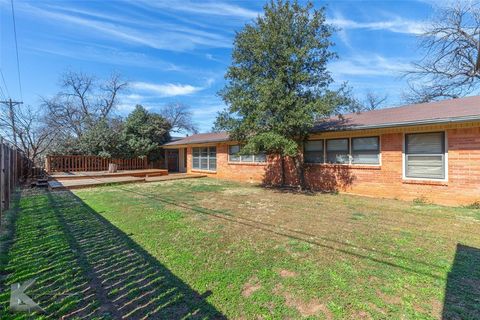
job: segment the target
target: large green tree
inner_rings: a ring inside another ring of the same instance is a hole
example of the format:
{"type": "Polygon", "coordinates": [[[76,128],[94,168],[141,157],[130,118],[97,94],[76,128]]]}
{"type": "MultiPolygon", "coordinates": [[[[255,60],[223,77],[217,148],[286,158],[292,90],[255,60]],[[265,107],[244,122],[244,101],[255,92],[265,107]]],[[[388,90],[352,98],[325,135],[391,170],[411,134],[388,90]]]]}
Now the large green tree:
{"type": "Polygon", "coordinates": [[[158,114],[150,112],[140,105],[137,105],[134,111],[133,110],[125,120],[124,129],[124,137],[130,155],[134,157],[141,157],[148,156],[150,160],[157,160],[162,157],[161,151],[159,147],[164,143],[170,141],[170,136],[169,132],[171,128],[170,123],[164,118],[158,114]]]}
{"type": "Polygon", "coordinates": [[[244,152],[248,153],[263,150],[270,154],[280,155],[283,163],[285,156],[293,158],[301,188],[305,187],[303,161],[300,150],[314,124],[321,118],[329,115],[345,102],[340,90],[336,91],[329,89],[334,81],[327,69],[327,63],[337,55],[331,50],[332,43],[331,38],[333,28],[325,22],[325,8],[315,9],[311,1],[302,7],[297,1],[270,1],[264,8],[264,13],[236,34],[231,65],[226,74],[227,85],[219,93],[229,108],[219,114],[214,129],[229,131],[231,138],[245,143],[244,152]]]}

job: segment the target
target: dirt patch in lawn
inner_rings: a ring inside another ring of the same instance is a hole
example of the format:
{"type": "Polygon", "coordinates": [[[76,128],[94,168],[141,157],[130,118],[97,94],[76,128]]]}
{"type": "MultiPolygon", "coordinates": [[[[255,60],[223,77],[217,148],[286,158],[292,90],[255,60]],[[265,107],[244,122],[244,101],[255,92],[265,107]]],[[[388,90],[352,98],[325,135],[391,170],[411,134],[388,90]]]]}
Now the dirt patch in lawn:
{"type": "Polygon", "coordinates": [[[386,294],[379,290],[377,290],[377,293],[378,295],[385,303],[393,305],[398,305],[402,304],[402,298],[397,296],[394,296],[386,294]]]}
{"type": "Polygon", "coordinates": [[[284,296],[286,300],[286,305],[294,308],[304,317],[308,317],[317,315],[321,312],[327,320],[333,319],[333,315],[325,304],[321,303],[318,299],[312,299],[308,301],[304,301],[300,299],[294,297],[290,294],[286,293],[284,296]]]}
{"type": "Polygon", "coordinates": [[[258,189],[250,187],[241,187],[237,188],[233,188],[224,190],[221,192],[226,195],[231,195],[244,196],[253,194],[257,194],[262,191],[260,190],[262,189],[258,189]]]}
{"type": "Polygon", "coordinates": [[[279,272],[279,275],[284,278],[289,278],[297,276],[297,273],[296,272],[284,269],[279,272]]]}
{"type": "Polygon", "coordinates": [[[251,295],[262,287],[258,282],[258,278],[254,277],[252,277],[244,286],[242,291],[242,295],[245,297],[250,297],[251,295]]]}

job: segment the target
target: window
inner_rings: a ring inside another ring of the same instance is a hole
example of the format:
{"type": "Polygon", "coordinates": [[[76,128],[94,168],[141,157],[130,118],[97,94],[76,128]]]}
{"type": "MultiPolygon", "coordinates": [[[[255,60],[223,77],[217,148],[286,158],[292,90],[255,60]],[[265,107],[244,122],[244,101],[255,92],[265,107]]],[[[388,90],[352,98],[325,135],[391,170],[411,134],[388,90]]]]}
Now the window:
{"type": "Polygon", "coordinates": [[[379,164],[379,137],[361,137],[359,138],[352,138],[352,164],[379,164]]]}
{"type": "Polygon", "coordinates": [[[324,163],[324,140],[314,140],[312,141],[307,141],[304,146],[304,158],[306,163],[324,163]]]}
{"type": "Polygon", "coordinates": [[[405,176],[409,178],[445,179],[445,137],[444,132],[437,132],[435,133],[431,133],[409,134],[405,135],[405,176]]]}
{"type": "Polygon", "coordinates": [[[236,162],[251,163],[255,162],[257,163],[261,163],[266,162],[266,155],[263,151],[258,154],[252,155],[240,155],[238,154],[242,148],[238,145],[231,145],[233,146],[229,146],[229,162],[236,162]]]}
{"type": "Polygon", "coordinates": [[[192,169],[198,169],[212,171],[216,171],[216,147],[202,147],[200,148],[193,148],[192,153],[192,169]]]}
{"type": "Polygon", "coordinates": [[[349,139],[332,139],[327,141],[326,151],[327,157],[327,163],[332,163],[349,164],[349,139]]]}

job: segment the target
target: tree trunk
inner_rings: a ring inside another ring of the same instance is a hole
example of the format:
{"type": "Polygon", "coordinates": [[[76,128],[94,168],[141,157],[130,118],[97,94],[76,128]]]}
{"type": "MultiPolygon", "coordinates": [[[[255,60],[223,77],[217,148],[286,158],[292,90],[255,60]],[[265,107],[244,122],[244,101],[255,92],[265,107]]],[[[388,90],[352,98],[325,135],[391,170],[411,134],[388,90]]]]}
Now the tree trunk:
{"type": "Polygon", "coordinates": [[[301,190],[305,190],[306,188],[304,164],[301,158],[301,155],[298,155],[293,158],[296,170],[297,178],[299,185],[299,189],[301,190]]]}

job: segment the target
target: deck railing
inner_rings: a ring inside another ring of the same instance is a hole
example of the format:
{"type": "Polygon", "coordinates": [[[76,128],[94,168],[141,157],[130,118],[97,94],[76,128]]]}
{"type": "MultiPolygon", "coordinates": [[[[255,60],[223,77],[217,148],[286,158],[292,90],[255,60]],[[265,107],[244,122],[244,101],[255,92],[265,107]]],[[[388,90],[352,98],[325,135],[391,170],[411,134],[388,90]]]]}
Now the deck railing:
{"type": "Polygon", "coordinates": [[[104,171],[108,170],[109,164],[112,163],[117,164],[119,170],[125,170],[148,169],[148,157],[127,159],[120,159],[106,158],[95,156],[71,155],[51,155],[46,157],[45,169],[48,173],[59,172],[97,171],[104,171]]]}

